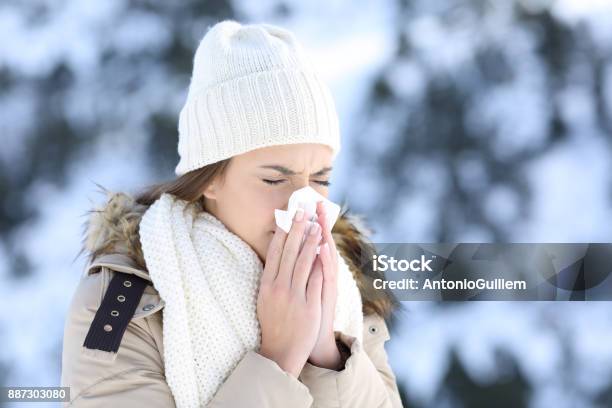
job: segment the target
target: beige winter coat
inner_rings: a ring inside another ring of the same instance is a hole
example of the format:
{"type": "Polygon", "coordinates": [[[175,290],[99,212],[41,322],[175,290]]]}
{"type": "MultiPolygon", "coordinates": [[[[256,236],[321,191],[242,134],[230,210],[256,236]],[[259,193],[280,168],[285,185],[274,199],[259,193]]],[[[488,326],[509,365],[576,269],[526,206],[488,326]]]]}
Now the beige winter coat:
{"type": "MultiPolygon", "coordinates": [[[[109,193],[109,201],[100,209],[93,211],[87,226],[83,250],[89,254],[89,263],[74,294],[65,323],[62,360],[61,386],[70,386],[70,401],[64,406],[81,407],[175,407],[173,397],[164,376],[164,360],[162,330],[162,318],[164,303],[153,286],[146,270],[138,236],[138,223],[146,207],[135,202],[130,195],[122,193],[109,193]],[[117,353],[84,347],[84,340],[112,279],[116,273],[127,274],[120,277],[139,276],[149,282],[124,332],[117,353]]],[[[395,377],[388,362],[384,344],[390,338],[385,320],[397,305],[396,301],[386,293],[370,290],[372,277],[357,267],[361,252],[373,250],[365,239],[365,229],[358,224],[359,220],[348,214],[342,214],[332,230],[339,251],[347,261],[356,278],[362,294],[364,314],[363,343],[336,331],[336,337],[349,347],[351,352],[342,371],[329,370],[306,363],[298,379],[285,372],[273,361],[253,351],[248,352],[221,386],[208,407],[352,407],[402,407],[395,377]]]]}

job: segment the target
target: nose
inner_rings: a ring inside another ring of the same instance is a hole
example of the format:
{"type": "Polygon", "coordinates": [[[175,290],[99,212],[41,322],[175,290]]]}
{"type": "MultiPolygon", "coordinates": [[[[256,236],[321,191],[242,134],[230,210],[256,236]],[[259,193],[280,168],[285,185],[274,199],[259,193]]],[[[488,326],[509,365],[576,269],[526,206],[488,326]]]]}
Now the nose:
{"type": "Polygon", "coordinates": [[[286,210],[288,209],[289,201],[289,199],[294,192],[309,185],[309,182],[307,178],[305,179],[300,179],[294,183],[293,184],[294,188],[287,192],[286,198],[285,196],[284,199],[284,204],[285,202],[283,209],[286,210]]]}
{"type": "Polygon", "coordinates": [[[294,193],[292,192],[295,191],[305,187],[309,185],[309,177],[307,176],[303,176],[305,177],[302,177],[296,181],[294,190],[290,193],[294,193]]]}
{"type": "MultiPolygon", "coordinates": [[[[305,215],[309,221],[315,221],[317,217],[317,211],[316,206],[312,203],[308,203],[304,207],[306,211],[305,215]]],[[[286,198],[285,205],[284,209],[287,210],[290,197],[296,191],[301,189],[305,187],[309,187],[309,179],[303,182],[296,183],[294,188],[290,191],[286,198]]]]}

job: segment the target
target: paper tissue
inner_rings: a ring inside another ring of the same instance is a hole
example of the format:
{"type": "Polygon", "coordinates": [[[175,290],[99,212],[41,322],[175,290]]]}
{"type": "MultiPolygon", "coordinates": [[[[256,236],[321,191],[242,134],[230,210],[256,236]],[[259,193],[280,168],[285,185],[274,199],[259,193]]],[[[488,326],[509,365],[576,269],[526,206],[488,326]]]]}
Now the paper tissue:
{"type": "MultiPolygon", "coordinates": [[[[316,206],[317,201],[322,201],[326,211],[326,216],[327,224],[330,230],[335,223],[339,215],[341,209],[339,205],[329,200],[311,187],[307,186],[293,192],[289,199],[287,210],[275,209],[275,214],[276,224],[283,230],[288,233],[291,227],[295,213],[301,202],[305,213],[310,216],[309,220],[313,221],[317,221],[316,206]]],[[[318,254],[321,246],[317,246],[316,253],[318,254]]],[[[302,240],[305,240],[305,235],[302,240]]]]}

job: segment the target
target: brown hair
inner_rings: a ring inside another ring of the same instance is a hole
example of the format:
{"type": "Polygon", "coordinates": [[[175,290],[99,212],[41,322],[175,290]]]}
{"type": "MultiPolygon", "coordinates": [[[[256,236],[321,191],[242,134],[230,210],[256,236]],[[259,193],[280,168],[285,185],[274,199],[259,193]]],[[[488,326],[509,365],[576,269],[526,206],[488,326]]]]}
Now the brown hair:
{"type": "Polygon", "coordinates": [[[202,167],[191,171],[172,180],[165,182],[154,184],[146,187],[137,192],[135,196],[135,201],[139,204],[149,206],[154,202],[164,193],[172,194],[178,198],[192,203],[197,202],[204,208],[204,197],[202,193],[211,182],[218,176],[223,179],[226,170],[232,158],[228,158],[202,167]]]}
{"type": "MultiPolygon", "coordinates": [[[[135,256],[135,262],[144,269],[144,260],[137,231],[139,227],[139,222],[132,222],[135,217],[139,218],[144,210],[151,205],[164,193],[172,194],[181,199],[196,204],[202,211],[206,208],[203,192],[214,179],[221,177],[222,182],[231,159],[231,157],[191,171],[172,180],[147,186],[138,190],[133,194],[123,194],[114,195],[111,199],[132,201],[140,206],[137,210],[130,207],[129,214],[119,208],[121,204],[114,203],[103,208],[88,210],[84,215],[95,213],[104,213],[97,217],[90,216],[84,225],[83,242],[80,250],[75,260],[89,247],[96,247],[89,250],[89,263],[97,256],[109,250],[108,246],[114,246],[118,240],[127,240],[135,256]],[[117,236],[113,238],[107,237],[108,243],[104,246],[98,246],[90,241],[89,230],[98,229],[106,222],[112,223],[116,229],[109,234],[117,236]],[[125,217],[125,222],[117,222],[120,217],[125,217]]],[[[108,198],[113,192],[99,184],[94,182],[108,198]]]]}

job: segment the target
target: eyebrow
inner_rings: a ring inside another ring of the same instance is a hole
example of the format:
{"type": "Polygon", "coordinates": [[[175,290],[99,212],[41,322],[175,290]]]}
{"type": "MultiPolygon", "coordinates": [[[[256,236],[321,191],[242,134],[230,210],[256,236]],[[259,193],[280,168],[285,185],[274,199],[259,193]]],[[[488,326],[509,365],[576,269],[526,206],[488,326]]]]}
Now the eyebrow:
{"type": "MultiPolygon", "coordinates": [[[[296,175],[297,173],[290,169],[286,167],[279,165],[263,165],[259,168],[263,168],[275,170],[280,172],[285,175],[296,175]]],[[[324,175],[332,170],[332,167],[326,167],[313,174],[316,176],[324,175]]]]}

